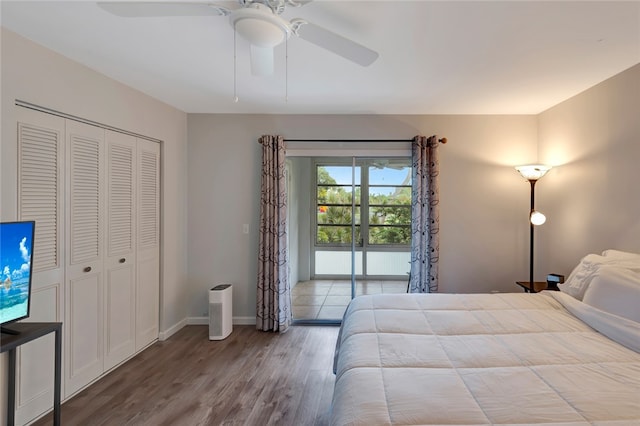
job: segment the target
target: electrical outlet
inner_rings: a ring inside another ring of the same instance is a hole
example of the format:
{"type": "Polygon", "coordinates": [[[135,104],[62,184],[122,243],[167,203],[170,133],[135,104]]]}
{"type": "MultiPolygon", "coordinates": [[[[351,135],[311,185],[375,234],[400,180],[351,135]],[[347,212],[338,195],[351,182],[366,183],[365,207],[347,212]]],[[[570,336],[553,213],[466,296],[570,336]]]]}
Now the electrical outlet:
{"type": "Polygon", "coordinates": [[[242,226],[242,230],[243,234],[248,234],[249,232],[249,224],[243,224],[242,226]]]}

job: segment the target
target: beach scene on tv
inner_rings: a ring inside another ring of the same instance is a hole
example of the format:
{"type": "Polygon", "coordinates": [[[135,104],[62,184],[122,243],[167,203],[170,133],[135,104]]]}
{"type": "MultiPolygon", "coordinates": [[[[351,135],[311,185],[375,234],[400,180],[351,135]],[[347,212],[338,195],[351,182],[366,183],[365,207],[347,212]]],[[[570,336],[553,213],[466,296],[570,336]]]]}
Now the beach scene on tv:
{"type": "Polygon", "coordinates": [[[28,223],[18,223],[2,224],[0,230],[0,324],[24,317],[28,314],[29,291],[31,268],[31,257],[33,224],[28,223]]]}

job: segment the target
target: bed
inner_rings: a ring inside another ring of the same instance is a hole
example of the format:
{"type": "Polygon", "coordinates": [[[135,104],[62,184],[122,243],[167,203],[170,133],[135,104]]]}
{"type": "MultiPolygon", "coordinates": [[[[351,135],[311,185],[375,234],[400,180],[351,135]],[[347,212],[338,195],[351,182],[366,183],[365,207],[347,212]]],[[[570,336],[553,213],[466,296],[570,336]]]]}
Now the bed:
{"type": "Polygon", "coordinates": [[[399,294],[359,296],[352,300],[345,314],[337,342],[334,369],[336,377],[331,416],[331,425],[514,425],[615,426],[640,425],[640,258],[616,262],[605,253],[585,256],[571,274],[561,290],[536,293],[460,294],[399,294]]]}

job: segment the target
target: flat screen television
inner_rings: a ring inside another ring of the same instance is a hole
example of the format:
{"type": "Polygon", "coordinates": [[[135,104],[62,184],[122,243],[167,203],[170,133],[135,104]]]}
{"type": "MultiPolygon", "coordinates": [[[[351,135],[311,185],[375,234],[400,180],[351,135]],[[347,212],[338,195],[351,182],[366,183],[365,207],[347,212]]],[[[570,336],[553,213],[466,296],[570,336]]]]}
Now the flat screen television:
{"type": "Polygon", "coordinates": [[[3,326],[29,317],[30,310],[32,283],[32,265],[35,229],[35,221],[21,221],[17,222],[0,222],[0,326],[2,333],[17,334],[14,330],[3,326]]]}

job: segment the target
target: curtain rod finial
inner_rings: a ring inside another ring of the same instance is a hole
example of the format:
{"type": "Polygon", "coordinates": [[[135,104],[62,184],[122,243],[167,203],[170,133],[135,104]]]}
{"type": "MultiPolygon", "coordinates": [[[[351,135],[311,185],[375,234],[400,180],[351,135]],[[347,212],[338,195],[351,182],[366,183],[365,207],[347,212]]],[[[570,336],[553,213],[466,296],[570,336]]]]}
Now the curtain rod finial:
{"type": "Polygon", "coordinates": [[[439,138],[439,142],[443,143],[441,144],[446,144],[447,142],[447,138],[445,137],[440,139],[439,138]]]}

